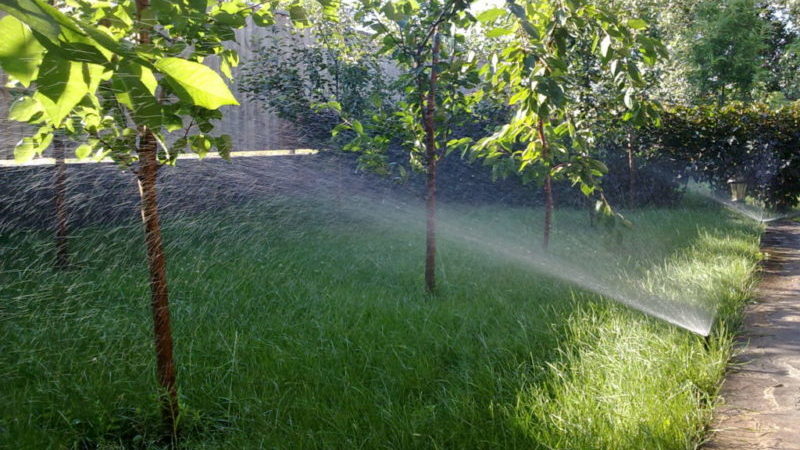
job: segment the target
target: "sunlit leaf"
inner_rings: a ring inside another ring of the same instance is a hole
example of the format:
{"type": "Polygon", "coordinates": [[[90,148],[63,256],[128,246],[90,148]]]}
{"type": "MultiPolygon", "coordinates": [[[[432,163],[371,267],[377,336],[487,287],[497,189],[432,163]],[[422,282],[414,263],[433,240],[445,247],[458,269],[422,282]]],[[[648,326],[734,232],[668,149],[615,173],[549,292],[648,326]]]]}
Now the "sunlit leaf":
{"type": "Polygon", "coordinates": [[[34,37],[30,29],[24,24],[12,16],[7,16],[0,19],[0,67],[27,87],[36,78],[43,56],[44,48],[34,37]]]}
{"type": "Polygon", "coordinates": [[[170,57],[160,59],[155,63],[155,67],[166,76],[167,81],[181,100],[208,109],[216,109],[225,105],[238,105],[237,101],[221,77],[215,72],[205,65],[179,58],[170,57]]]}
{"type": "Polygon", "coordinates": [[[43,108],[41,104],[33,98],[29,96],[24,96],[15,101],[11,106],[9,110],[9,119],[21,122],[27,122],[43,112],[43,108]]]}
{"type": "Polygon", "coordinates": [[[48,52],[43,59],[36,82],[39,90],[33,95],[43,106],[47,114],[54,124],[59,125],[72,110],[89,92],[84,69],[84,63],[68,61],[48,52]]]}
{"type": "Polygon", "coordinates": [[[19,142],[16,146],[14,150],[14,155],[15,161],[19,163],[23,163],[31,160],[36,154],[36,147],[31,137],[26,137],[19,142]]]}
{"type": "Polygon", "coordinates": [[[491,8],[480,13],[476,17],[480,22],[487,23],[492,22],[508,13],[505,10],[500,8],[491,8]]]}

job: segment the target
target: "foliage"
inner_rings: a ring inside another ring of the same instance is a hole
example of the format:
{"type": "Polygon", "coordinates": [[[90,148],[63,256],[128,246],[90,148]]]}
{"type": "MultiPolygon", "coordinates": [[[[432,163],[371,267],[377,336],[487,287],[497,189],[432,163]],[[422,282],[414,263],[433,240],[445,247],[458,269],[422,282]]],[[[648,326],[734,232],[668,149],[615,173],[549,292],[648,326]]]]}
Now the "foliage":
{"type": "Polygon", "coordinates": [[[692,48],[691,59],[694,65],[694,70],[689,79],[697,88],[701,97],[706,96],[716,99],[720,106],[730,99],[748,99],[761,71],[761,55],[765,47],[765,33],[764,22],[759,16],[759,11],[754,0],[707,0],[699,5],[695,23],[691,33],[696,36],[696,43],[692,48]]]}
{"type": "Polygon", "coordinates": [[[662,116],[663,127],[650,130],[653,150],[685,163],[686,174],[711,183],[720,191],[727,191],[727,181],[732,178],[745,178],[749,185],[749,193],[773,208],[787,208],[797,205],[800,198],[800,156],[796,153],[800,143],[800,104],[795,103],[775,111],[765,104],[750,104],[734,103],[721,108],[714,106],[674,107],[662,116]]]}
{"type": "MultiPolygon", "coordinates": [[[[686,192],[687,175],[685,159],[676,159],[675,155],[659,151],[657,147],[650,144],[648,133],[656,128],[653,127],[636,128],[629,133],[624,130],[604,132],[598,140],[594,155],[608,167],[608,172],[603,178],[603,194],[612,205],[623,205],[628,208],[647,207],[669,207],[678,205],[686,192]],[[630,144],[629,138],[633,140],[633,155],[635,159],[635,183],[633,192],[630,191],[631,176],[629,156],[627,152],[630,144]]],[[[575,198],[572,203],[579,204],[579,198],[575,198]]],[[[570,197],[580,197],[577,193],[570,197]]]]}
{"type": "Polygon", "coordinates": [[[528,3],[523,7],[511,2],[508,10],[490,10],[482,16],[489,26],[487,36],[507,36],[510,40],[502,53],[493,55],[490,62],[481,69],[496,94],[507,92],[507,102],[515,108],[513,119],[488,138],[483,139],[476,148],[476,155],[496,165],[499,171],[519,171],[525,178],[541,180],[545,173],[579,183],[586,194],[592,193],[598,186],[597,177],[606,171],[602,164],[588,156],[594,140],[589,122],[580,113],[580,99],[573,96],[580,84],[593,82],[581,78],[587,76],[586,70],[578,70],[585,58],[592,58],[617,89],[615,98],[624,109],[616,111],[601,111],[606,114],[616,114],[624,120],[645,120],[656,114],[651,104],[638,101],[636,88],[642,84],[640,63],[654,63],[663,51],[660,43],[640,32],[648,26],[639,19],[619,19],[612,13],[581,2],[552,2],[528,3]]]}
{"type": "Polygon", "coordinates": [[[777,99],[783,103],[800,99],[800,54],[800,29],[798,29],[797,16],[793,14],[790,8],[775,4],[768,4],[762,8],[761,17],[765,22],[765,46],[762,57],[762,70],[758,82],[757,91],[759,91],[759,98],[770,98],[777,99]]]}

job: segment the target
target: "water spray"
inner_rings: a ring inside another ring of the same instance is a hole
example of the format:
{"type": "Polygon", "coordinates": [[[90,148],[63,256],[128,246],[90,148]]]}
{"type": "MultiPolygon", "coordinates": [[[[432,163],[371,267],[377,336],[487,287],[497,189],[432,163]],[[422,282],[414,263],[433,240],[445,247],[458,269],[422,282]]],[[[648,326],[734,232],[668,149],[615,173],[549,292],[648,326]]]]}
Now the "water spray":
{"type": "MultiPolygon", "coordinates": [[[[716,314],[709,308],[701,304],[694,304],[673,300],[629,286],[624,286],[625,282],[622,278],[617,280],[619,286],[612,286],[609,281],[603,281],[592,275],[587,270],[549,253],[535,254],[528,249],[520,246],[517,241],[499,238],[493,233],[482,233],[440,217],[437,229],[449,240],[463,244],[467,244],[467,248],[486,254],[496,254],[536,273],[540,273],[614,301],[652,317],[704,337],[708,337],[716,314]]],[[[410,227],[416,226],[410,222],[416,215],[409,207],[394,201],[383,201],[380,209],[375,207],[374,202],[366,201],[373,204],[368,213],[383,225],[410,227]]],[[[358,214],[363,217],[364,211],[359,209],[358,214]]]]}

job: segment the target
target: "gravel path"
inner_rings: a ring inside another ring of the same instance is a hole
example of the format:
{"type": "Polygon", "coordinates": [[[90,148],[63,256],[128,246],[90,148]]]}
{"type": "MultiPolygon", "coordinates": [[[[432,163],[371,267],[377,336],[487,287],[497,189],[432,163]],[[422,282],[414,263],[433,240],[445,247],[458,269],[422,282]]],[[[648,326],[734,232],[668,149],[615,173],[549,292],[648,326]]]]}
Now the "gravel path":
{"type": "Polygon", "coordinates": [[[721,394],[725,403],[717,410],[713,428],[715,432],[706,448],[717,449],[800,449],[800,223],[783,221],[770,225],[762,241],[762,250],[767,256],[763,269],[764,276],[759,288],[759,302],[748,307],[741,339],[742,346],[734,361],[734,366],[725,380],[721,394]]]}

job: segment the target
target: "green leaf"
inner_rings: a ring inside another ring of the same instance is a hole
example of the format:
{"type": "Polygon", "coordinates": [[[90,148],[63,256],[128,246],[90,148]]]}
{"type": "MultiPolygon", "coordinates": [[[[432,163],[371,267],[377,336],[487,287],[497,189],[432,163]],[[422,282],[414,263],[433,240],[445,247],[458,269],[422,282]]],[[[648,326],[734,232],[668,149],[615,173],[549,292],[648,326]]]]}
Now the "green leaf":
{"type": "Polygon", "coordinates": [[[506,14],[505,10],[501,8],[493,8],[486,10],[477,15],[477,20],[483,23],[487,23],[495,21],[498,18],[506,14]]]}
{"type": "Polygon", "coordinates": [[[183,121],[181,117],[175,114],[165,114],[164,119],[164,125],[168,132],[176,131],[184,127],[183,121]]]}
{"type": "Polygon", "coordinates": [[[623,102],[624,100],[624,105],[629,109],[633,110],[635,105],[635,101],[633,98],[633,94],[634,94],[632,89],[629,89],[625,91],[623,102]]]}
{"type": "Polygon", "coordinates": [[[151,78],[153,74],[147,69],[135,64],[122,63],[112,78],[112,87],[119,102],[131,110],[133,118],[137,125],[145,125],[151,128],[160,127],[163,121],[161,107],[148,86],[141,79],[148,79],[147,72],[151,78]]]}
{"type": "Polygon", "coordinates": [[[398,8],[396,4],[391,2],[387,2],[380,10],[390,21],[397,22],[402,20],[406,17],[404,13],[398,8]]]}
{"type": "Polygon", "coordinates": [[[347,124],[343,123],[339,123],[332,129],[331,133],[332,137],[336,137],[337,136],[344,130],[350,129],[350,128],[347,124]]]}
{"type": "Polygon", "coordinates": [[[66,27],[63,27],[60,41],[58,45],[55,45],[45,42],[45,46],[50,51],[59,52],[64,59],[81,62],[87,62],[97,64],[105,64],[112,60],[113,53],[96,42],[81,31],[76,32],[66,27]]]}
{"type": "Polygon", "coordinates": [[[149,68],[144,66],[140,66],[140,80],[147,90],[153,95],[155,95],[156,90],[158,82],[153,73],[149,68]]]}
{"type": "Polygon", "coordinates": [[[292,22],[296,27],[303,28],[310,26],[310,22],[306,10],[300,4],[296,4],[289,7],[289,15],[292,22]]]}
{"type": "Polygon", "coordinates": [[[88,144],[82,144],[75,149],[75,154],[78,159],[82,159],[86,158],[90,156],[93,150],[92,146],[88,144]]]}
{"type": "Polygon", "coordinates": [[[23,163],[31,160],[36,154],[36,146],[33,142],[32,138],[27,137],[18,142],[14,150],[14,155],[15,161],[19,163],[23,163]]]}
{"type": "Polygon", "coordinates": [[[494,28],[486,32],[486,36],[489,38],[494,38],[512,34],[513,30],[506,28],[494,28]]]}
{"type": "Polygon", "coordinates": [[[30,29],[24,24],[12,16],[7,16],[0,19],[0,67],[19,81],[26,87],[36,78],[43,56],[44,48],[34,37],[30,29]]]}
{"type": "Polygon", "coordinates": [[[512,13],[517,17],[525,32],[529,34],[529,36],[535,40],[539,40],[539,34],[538,30],[534,27],[528,19],[525,9],[521,6],[513,2],[513,0],[507,0],[507,6],[512,13]]]}
{"type": "Polygon", "coordinates": [[[32,97],[28,96],[24,96],[15,101],[11,106],[9,110],[9,119],[21,122],[28,122],[37,116],[44,112],[42,105],[32,97]]]}
{"type": "Polygon", "coordinates": [[[362,135],[364,134],[364,130],[363,126],[360,121],[356,120],[352,120],[352,128],[357,134],[362,135]]]}
{"type": "Polygon", "coordinates": [[[192,151],[198,154],[201,159],[205,157],[212,146],[212,141],[207,136],[203,135],[194,135],[190,137],[190,144],[192,151]]]}
{"type": "Polygon", "coordinates": [[[48,51],[43,59],[36,82],[39,90],[34,94],[34,98],[42,104],[49,118],[57,127],[63,120],[82,99],[90,92],[84,73],[84,63],[67,61],[48,51]]]}
{"type": "Polygon", "coordinates": [[[606,57],[607,57],[612,43],[611,38],[608,34],[606,34],[600,44],[600,50],[601,56],[606,57]]]}
{"type": "Polygon", "coordinates": [[[508,104],[513,105],[521,101],[523,101],[527,99],[530,95],[530,91],[526,89],[522,89],[511,97],[509,100],[508,104]]]}
{"type": "Polygon", "coordinates": [[[322,8],[323,15],[326,20],[334,21],[338,21],[338,15],[341,3],[341,0],[316,0],[321,4],[322,8]]]}
{"type": "Polygon", "coordinates": [[[233,147],[233,141],[231,135],[224,134],[214,139],[217,150],[221,157],[225,159],[230,159],[230,153],[233,147]]]}
{"type": "Polygon", "coordinates": [[[160,59],[155,63],[155,67],[166,76],[166,80],[181,100],[194,105],[213,110],[225,105],[239,105],[221,77],[211,69],[201,64],[179,58],[169,57],[160,59]]]}
{"type": "Polygon", "coordinates": [[[93,27],[84,23],[79,23],[81,30],[91,37],[100,50],[101,47],[116,54],[132,60],[139,64],[147,66],[151,66],[151,64],[137,55],[134,51],[112,36],[102,28],[93,27]]]}
{"type": "Polygon", "coordinates": [[[627,21],[627,23],[628,27],[637,30],[642,30],[647,28],[648,27],[648,23],[644,20],[638,18],[634,18],[627,21]]]}
{"type": "Polygon", "coordinates": [[[0,0],[0,10],[5,11],[10,15],[15,17],[21,22],[25,23],[29,27],[54,43],[58,43],[61,27],[56,19],[42,9],[38,3],[32,0],[0,0]]]}

